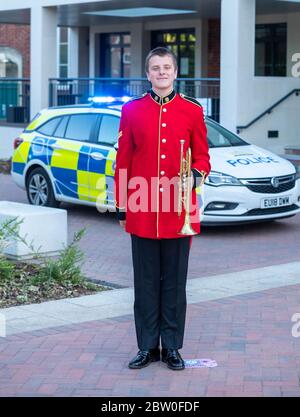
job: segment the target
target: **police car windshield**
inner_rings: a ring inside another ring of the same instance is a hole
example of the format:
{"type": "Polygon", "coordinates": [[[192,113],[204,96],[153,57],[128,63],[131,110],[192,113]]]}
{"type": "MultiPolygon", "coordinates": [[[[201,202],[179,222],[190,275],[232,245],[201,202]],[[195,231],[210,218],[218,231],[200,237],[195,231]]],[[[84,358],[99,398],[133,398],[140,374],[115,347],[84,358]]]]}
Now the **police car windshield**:
{"type": "Polygon", "coordinates": [[[210,148],[228,147],[237,146],[243,146],[250,144],[246,142],[233,133],[222,127],[218,124],[212,121],[206,119],[207,132],[207,136],[208,142],[210,148]]]}

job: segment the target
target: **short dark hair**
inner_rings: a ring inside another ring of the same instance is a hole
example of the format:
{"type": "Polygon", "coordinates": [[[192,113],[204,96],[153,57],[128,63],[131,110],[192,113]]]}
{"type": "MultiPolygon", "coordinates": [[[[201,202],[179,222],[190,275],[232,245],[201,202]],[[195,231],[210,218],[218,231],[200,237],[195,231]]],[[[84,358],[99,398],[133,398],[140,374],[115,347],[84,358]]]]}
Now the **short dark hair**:
{"type": "Polygon", "coordinates": [[[167,48],[163,47],[157,47],[153,49],[148,53],[148,54],[145,61],[145,70],[147,74],[149,70],[149,62],[152,57],[156,55],[160,56],[161,57],[165,56],[169,56],[172,58],[175,69],[176,71],[178,67],[177,62],[177,58],[173,51],[167,48]]]}

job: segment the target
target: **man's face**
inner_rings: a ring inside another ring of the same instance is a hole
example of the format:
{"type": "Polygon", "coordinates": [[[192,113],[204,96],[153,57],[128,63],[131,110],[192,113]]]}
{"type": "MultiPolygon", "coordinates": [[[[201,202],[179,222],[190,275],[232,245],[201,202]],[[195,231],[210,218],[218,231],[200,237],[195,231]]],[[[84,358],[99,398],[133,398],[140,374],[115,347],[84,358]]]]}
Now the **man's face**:
{"type": "Polygon", "coordinates": [[[174,64],[171,56],[166,55],[162,57],[157,55],[150,57],[148,70],[147,75],[148,81],[151,81],[152,87],[156,90],[171,90],[173,86],[173,83],[177,76],[177,70],[175,70],[174,64]]]}

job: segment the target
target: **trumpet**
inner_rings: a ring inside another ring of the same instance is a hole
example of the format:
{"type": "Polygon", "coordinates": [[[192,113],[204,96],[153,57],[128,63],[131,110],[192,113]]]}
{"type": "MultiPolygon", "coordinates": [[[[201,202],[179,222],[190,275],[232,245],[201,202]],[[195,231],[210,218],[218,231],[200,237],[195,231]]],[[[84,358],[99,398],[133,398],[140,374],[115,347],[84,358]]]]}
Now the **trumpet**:
{"type": "Polygon", "coordinates": [[[184,159],[184,146],[185,140],[183,139],[179,141],[181,146],[180,157],[180,166],[179,179],[178,202],[178,216],[182,215],[182,208],[184,207],[185,211],[184,224],[182,228],[178,234],[183,235],[195,235],[197,234],[193,229],[191,225],[190,218],[190,211],[191,189],[191,180],[190,182],[191,174],[191,148],[188,148],[184,159]]]}

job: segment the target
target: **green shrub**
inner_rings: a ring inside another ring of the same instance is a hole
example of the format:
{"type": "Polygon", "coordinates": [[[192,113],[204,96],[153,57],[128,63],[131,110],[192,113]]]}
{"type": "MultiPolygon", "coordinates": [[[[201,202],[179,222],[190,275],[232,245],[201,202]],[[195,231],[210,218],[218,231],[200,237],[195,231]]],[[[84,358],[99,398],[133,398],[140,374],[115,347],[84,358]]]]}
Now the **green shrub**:
{"type": "Polygon", "coordinates": [[[53,281],[66,285],[77,285],[82,284],[85,278],[81,271],[82,263],[83,265],[84,254],[78,246],[78,243],[84,234],[86,229],[82,229],[75,233],[72,242],[64,248],[57,260],[51,259],[47,259],[43,261],[36,275],[31,281],[33,285],[40,283],[47,283],[49,284],[53,281]]]}
{"type": "Polygon", "coordinates": [[[0,227],[0,281],[10,279],[14,277],[15,265],[5,257],[4,252],[5,248],[9,245],[16,235],[17,235],[19,226],[21,222],[16,219],[9,219],[4,222],[0,227]]]}
{"type": "MultiPolygon", "coordinates": [[[[0,229],[0,279],[4,280],[15,277],[15,264],[7,259],[3,253],[5,248],[9,245],[12,240],[17,240],[25,244],[32,251],[34,259],[39,260],[39,268],[37,268],[35,276],[30,279],[30,284],[34,285],[43,284],[51,285],[51,282],[56,282],[65,285],[81,285],[85,282],[85,278],[81,271],[82,263],[83,265],[84,254],[78,246],[78,244],[87,229],[82,229],[75,233],[72,242],[64,248],[57,259],[45,258],[39,254],[39,249],[34,248],[33,242],[28,243],[27,236],[23,237],[19,235],[19,226],[23,220],[12,219],[4,222],[0,229]]],[[[91,290],[93,286],[91,283],[91,290]]]]}
{"type": "Polygon", "coordinates": [[[40,248],[38,250],[34,248],[33,242],[28,243],[27,236],[20,236],[19,231],[19,226],[22,221],[13,220],[6,221],[0,228],[0,308],[5,307],[22,304],[39,302],[49,300],[84,295],[109,289],[97,284],[93,283],[87,280],[81,271],[84,255],[78,244],[85,232],[84,228],[75,233],[72,242],[63,249],[57,259],[45,258],[39,254],[40,248]],[[15,262],[7,259],[4,255],[4,249],[14,240],[24,243],[31,250],[33,257],[37,262],[32,263],[26,262],[15,262]]]}

